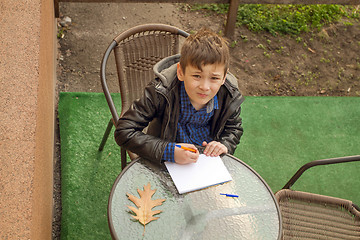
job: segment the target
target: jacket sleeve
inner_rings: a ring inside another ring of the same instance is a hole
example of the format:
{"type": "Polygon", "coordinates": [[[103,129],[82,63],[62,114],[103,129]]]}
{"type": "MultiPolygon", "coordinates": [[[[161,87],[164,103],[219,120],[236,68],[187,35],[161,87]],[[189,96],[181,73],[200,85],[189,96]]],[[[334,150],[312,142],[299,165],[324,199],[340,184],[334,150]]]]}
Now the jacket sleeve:
{"type": "Polygon", "coordinates": [[[228,148],[228,153],[233,155],[236,149],[236,148],[240,141],[241,136],[243,135],[242,118],[240,117],[241,109],[240,102],[240,104],[233,104],[232,106],[234,109],[230,112],[232,112],[226,121],[222,132],[220,134],[219,141],[223,144],[228,148]]]}
{"type": "Polygon", "coordinates": [[[157,117],[159,113],[158,112],[162,104],[165,100],[164,97],[156,92],[154,86],[150,85],[145,88],[144,94],[142,98],[134,102],[129,109],[118,121],[116,125],[116,129],[114,134],[117,144],[132,152],[133,152],[142,157],[154,162],[160,163],[165,148],[168,142],[156,137],[144,133],[143,131],[153,119],[157,117]]]}

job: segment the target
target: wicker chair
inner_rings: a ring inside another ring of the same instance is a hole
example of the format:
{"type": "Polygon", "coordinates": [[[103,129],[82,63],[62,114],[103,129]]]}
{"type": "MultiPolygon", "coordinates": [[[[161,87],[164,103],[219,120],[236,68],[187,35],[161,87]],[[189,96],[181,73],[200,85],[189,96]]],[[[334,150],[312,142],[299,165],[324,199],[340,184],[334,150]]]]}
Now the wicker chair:
{"type": "Polygon", "coordinates": [[[302,174],[306,170],[314,166],[341,163],[355,161],[360,161],[360,156],[353,156],[349,157],[337,158],[312,161],[300,168],[297,172],[282,189],[275,194],[279,204],[283,222],[283,234],[282,239],[322,239],[326,240],[341,239],[360,239],[360,208],[348,200],[333,197],[298,191],[291,190],[290,188],[302,174]]]}
{"type": "MultiPolygon", "coordinates": [[[[112,115],[99,148],[99,151],[102,151],[106,142],[113,125],[116,125],[119,116],[116,109],[107,84],[106,77],[106,66],[111,52],[114,50],[115,59],[118,76],[121,100],[121,110],[120,117],[129,108],[133,101],[141,97],[145,87],[155,76],[153,72],[153,65],[165,57],[179,53],[180,43],[181,37],[186,38],[189,34],[184,31],[172,26],[161,24],[146,24],[134,27],[116,36],[107,49],[102,60],[100,74],[102,87],[112,115]]],[[[126,153],[125,149],[121,148],[121,162],[122,170],[126,165],[126,153]]],[[[131,160],[137,156],[128,151],[131,160]]]]}

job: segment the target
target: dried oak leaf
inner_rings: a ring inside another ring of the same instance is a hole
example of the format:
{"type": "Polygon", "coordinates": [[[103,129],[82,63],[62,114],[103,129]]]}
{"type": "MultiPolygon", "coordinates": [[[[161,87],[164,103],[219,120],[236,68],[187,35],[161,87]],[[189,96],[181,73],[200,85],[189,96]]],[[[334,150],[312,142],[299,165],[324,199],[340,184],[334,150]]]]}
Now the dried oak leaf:
{"type": "Polygon", "coordinates": [[[126,206],[136,214],[136,216],[133,216],[134,218],[144,225],[144,232],[145,230],[145,225],[150,222],[159,218],[160,217],[154,217],[153,215],[159,214],[162,210],[157,210],[153,211],[152,208],[156,206],[160,206],[166,200],[164,199],[160,199],[152,200],[151,198],[156,191],[156,189],[152,190],[151,191],[151,186],[149,182],[145,187],[144,185],[144,191],[137,189],[138,192],[140,196],[140,198],[138,198],[128,193],[127,192],[128,199],[132,201],[138,208],[138,209],[134,207],[130,206],[126,206]]]}

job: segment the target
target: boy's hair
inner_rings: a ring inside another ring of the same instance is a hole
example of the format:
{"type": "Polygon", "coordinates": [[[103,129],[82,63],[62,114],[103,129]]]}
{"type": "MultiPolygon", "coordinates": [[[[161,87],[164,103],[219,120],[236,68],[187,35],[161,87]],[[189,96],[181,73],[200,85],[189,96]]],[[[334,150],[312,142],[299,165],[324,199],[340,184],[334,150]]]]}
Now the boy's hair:
{"type": "Polygon", "coordinates": [[[185,41],[182,46],[181,50],[180,65],[185,74],[186,66],[190,65],[197,68],[201,70],[203,65],[212,64],[224,64],[224,73],[225,75],[229,67],[229,62],[230,56],[229,51],[228,44],[227,40],[208,29],[204,28],[194,34],[191,34],[185,41]]]}

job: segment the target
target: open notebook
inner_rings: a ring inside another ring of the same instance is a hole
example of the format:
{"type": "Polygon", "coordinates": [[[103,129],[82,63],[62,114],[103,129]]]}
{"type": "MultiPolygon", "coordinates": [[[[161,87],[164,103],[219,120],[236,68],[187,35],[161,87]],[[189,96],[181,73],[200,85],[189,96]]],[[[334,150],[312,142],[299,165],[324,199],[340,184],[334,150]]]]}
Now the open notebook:
{"type": "Polygon", "coordinates": [[[208,157],[201,153],[197,162],[184,165],[180,165],[175,163],[165,162],[165,164],[176,187],[179,193],[181,194],[197,190],[221,183],[227,182],[232,180],[231,176],[228,171],[220,157],[208,157]]]}

